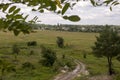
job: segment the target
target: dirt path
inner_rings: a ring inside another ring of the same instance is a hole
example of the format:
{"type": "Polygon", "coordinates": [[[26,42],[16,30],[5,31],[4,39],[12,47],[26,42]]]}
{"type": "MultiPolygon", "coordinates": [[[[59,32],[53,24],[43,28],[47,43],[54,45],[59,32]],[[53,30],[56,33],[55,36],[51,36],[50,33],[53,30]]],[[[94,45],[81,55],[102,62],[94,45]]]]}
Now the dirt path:
{"type": "Polygon", "coordinates": [[[83,75],[88,75],[89,74],[87,70],[85,69],[85,65],[81,62],[80,62],[77,60],[75,60],[75,62],[77,65],[75,69],[73,71],[60,74],[56,76],[54,80],[73,80],[75,77],[83,75]]]}

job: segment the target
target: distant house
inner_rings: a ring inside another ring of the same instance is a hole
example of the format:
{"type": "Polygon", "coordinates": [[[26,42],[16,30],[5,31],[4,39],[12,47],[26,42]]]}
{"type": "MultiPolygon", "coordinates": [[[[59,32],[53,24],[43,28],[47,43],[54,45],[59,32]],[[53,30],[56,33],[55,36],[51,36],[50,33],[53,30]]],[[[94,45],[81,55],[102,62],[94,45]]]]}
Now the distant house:
{"type": "Polygon", "coordinates": [[[67,31],[69,30],[69,27],[62,27],[62,30],[67,31]]]}
{"type": "Polygon", "coordinates": [[[84,27],[82,27],[81,30],[84,31],[87,29],[84,27]]]}

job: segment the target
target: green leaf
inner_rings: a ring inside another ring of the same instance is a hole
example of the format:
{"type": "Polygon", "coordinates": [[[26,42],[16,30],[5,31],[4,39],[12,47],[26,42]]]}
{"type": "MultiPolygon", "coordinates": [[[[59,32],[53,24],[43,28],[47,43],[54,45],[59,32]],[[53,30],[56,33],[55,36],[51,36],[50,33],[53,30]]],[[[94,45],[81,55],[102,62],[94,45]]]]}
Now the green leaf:
{"type": "Polygon", "coordinates": [[[8,4],[7,4],[3,6],[3,11],[2,9],[3,12],[6,11],[9,6],[8,4]]]}
{"type": "Polygon", "coordinates": [[[112,7],[110,5],[110,9],[112,12],[112,7]]]}
{"type": "Polygon", "coordinates": [[[24,18],[24,22],[28,17],[29,15],[26,15],[24,18]]]}
{"type": "Polygon", "coordinates": [[[67,11],[70,6],[70,3],[66,3],[62,10],[62,15],[67,11]]]}
{"type": "Polygon", "coordinates": [[[14,31],[15,36],[19,36],[18,35],[20,32],[21,31],[15,30],[14,31]]]}
{"type": "Polygon", "coordinates": [[[55,11],[57,8],[55,2],[51,1],[50,4],[50,10],[51,10],[55,11]]]}
{"type": "Polygon", "coordinates": [[[106,3],[107,5],[111,3],[113,1],[111,0],[106,0],[102,3],[106,3]]]}
{"type": "Polygon", "coordinates": [[[6,15],[6,18],[9,19],[13,18],[13,15],[6,15]]]}
{"type": "Polygon", "coordinates": [[[12,6],[9,10],[9,13],[13,12],[16,8],[16,6],[12,6]]]}
{"type": "Polygon", "coordinates": [[[43,13],[44,13],[44,10],[42,9],[38,12],[43,13]]]}
{"type": "Polygon", "coordinates": [[[72,7],[76,5],[76,3],[74,3],[73,2],[72,7]]]}
{"type": "Polygon", "coordinates": [[[61,12],[60,9],[57,13],[58,14],[62,13],[61,12]]]}
{"type": "Polygon", "coordinates": [[[60,2],[60,0],[55,0],[59,8],[62,8],[62,6],[60,2]]]}
{"type": "Polygon", "coordinates": [[[64,19],[68,19],[68,16],[63,16],[64,19]]]}
{"type": "Polygon", "coordinates": [[[62,3],[66,0],[61,0],[61,4],[62,3]]]}
{"type": "Polygon", "coordinates": [[[119,5],[120,3],[115,3],[114,6],[119,5]]]}
{"type": "Polygon", "coordinates": [[[71,15],[73,16],[70,16],[69,15],[68,20],[75,22],[80,21],[80,17],[76,15],[71,15]]]}
{"type": "Polygon", "coordinates": [[[22,19],[23,18],[22,15],[19,14],[15,16],[15,19],[22,19]]]}
{"type": "Polygon", "coordinates": [[[13,14],[17,14],[20,10],[20,8],[16,9],[13,13],[13,14]]]}
{"type": "Polygon", "coordinates": [[[37,10],[33,8],[32,11],[37,11],[37,10]]]}
{"type": "Polygon", "coordinates": [[[94,0],[90,0],[93,6],[97,6],[94,4],[96,4],[94,0]]]}

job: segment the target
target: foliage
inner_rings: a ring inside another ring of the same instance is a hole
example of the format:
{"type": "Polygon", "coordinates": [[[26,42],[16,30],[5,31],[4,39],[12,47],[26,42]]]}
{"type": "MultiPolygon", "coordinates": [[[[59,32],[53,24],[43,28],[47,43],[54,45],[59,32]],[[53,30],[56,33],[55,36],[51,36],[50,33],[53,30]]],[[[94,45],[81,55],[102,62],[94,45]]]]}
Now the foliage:
{"type": "Polygon", "coordinates": [[[42,64],[46,66],[53,66],[53,65],[56,60],[57,59],[56,54],[52,49],[44,47],[43,45],[41,48],[42,57],[43,59],[42,60],[42,64]]]}
{"type": "MultiPolygon", "coordinates": [[[[53,12],[57,14],[61,14],[63,17],[65,13],[70,7],[73,7],[73,3],[71,3],[65,0],[60,0],[62,1],[58,0],[7,0],[11,2],[5,3],[4,4],[4,0],[0,3],[0,10],[5,14],[5,18],[0,18],[0,22],[2,25],[0,28],[1,29],[8,29],[10,31],[14,31],[14,34],[17,35],[21,32],[25,33],[29,33],[31,30],[31,29],[30,25],[27,24],[26,21],[27,23],[26,19],[27,19],[29,15],[22,15],[25,13],[21,13],[21,8],[19,8],[15,5],[13,4],[20,4],[27,5],[27,7],[31,7],[32,8],[31,11],[37,11],[41,13],[45,13],[44,12],[45,9],[49,11],[53,12]],[[39,7],[35,9],[34,7],[37,6],[39,7]],[[63,4],[65,5],[62,5],[63,4]]],[[[71,17],[73,18],[68,18],[68,20],[73,21],[78,21],[80,20],[78,16],[76,15],[72,16],[71,17]]],[[[38,17],[36,15],[34,18],[27,22],[31,23],[35,23],[37,21],[38,17]]],[[[74,4],[78,1],[76,0],[76,2],[74,4]]]]}
{"type": "Polygon", "coordinates": [[[14,54],[15,60],[16,62],[17,60],[17,55],[19,54],[20,50],[20,49],[15,43],[12,47],[12,53],[14,54]]]}
{"type": "Polygon", "coordinates": [[[112,12],[112,7],[120,4],[119,1],[113,0],[106,0],[102,1],[90,0],[90,2],[91,2],[93,6],[99,6],[104,5],[109,6],[109,7],[112,12]]]}
{"type": "Polygon", "coordinates": [[[57,41],[56,42],[58,46],[58,47],[63,48],[64,46],[64,39],[61,37],[57,37],[57,41]]]}
{"type": "Polygon", "coordinates": [[[101,32],[99,37],[96,37],[97,41],[96,40],[95,45],[96,46],[92,47],[94,55],[98,57],[102,57],[105,56],[106,57],[108,61],[109,73],[111,76],[113,74],[112,61],[113,57],[115,57],[119,55],[120,53],[120,37],[115,29],[111,29],[110,27],[106,26],[106,28],[102,31],[104,32],[101,32]]]}
{"type": "MultiPolygon", "coordinates": [[[[75,0],[74,2],[67,0],[7,0],[10,2],[6,3],[5,4],[4,0],[2,0],[0,4],[0,11],[5,14],[5,17],[0,18],[0,24],[2,24],[2,27],[1,25],[0,29],[6,30],[6,29],[10,31],[13,31],[15,35],[18,35],[20,32],[27,33],[31,32],[31,27],[25,22],[34,23],[38,20],[38,17],[36,16],[32,19],[29,21],[25,20],[27,19],[29,15],[24,15],[24,13],[21,13],[21,8],[19,8],[15,5],[13,4],[22,4],[32,8],[31,11],[37,11],[41,13],[44,13],[45,9],[46,10],[53,12],[62,16],[62,18],[75,22],[80,20],[79,16],[75,15],[69,15],[71,16],[65,15],[65,12],[69,9],[73,9],[74,5],[79,1],[81,0],[75,0]],[[37,6],[37,8],[33,8],[35,7],[37,6]]],[[[106,0],[102,2],[103,1],[100,1],[90,0],[94,7],[95,6],[106,5],[110,6],[110,10],[112,10],[112,7],[118,5],[119,3],[119,1],[113,0],[106,0]]]]}
{"type": "Polygon", "coordinates": [[[29,62],[26,62],[22,64],[22,68],[25,69],[35,69],[35,68],[33,64],[29,62]]]}
{"type": "Polygon", "coordinates": [[[65,69],[66,70],[73,70],[74,69],[76,65],[73,60],[74,59],[72,59],[68,57],[64,57],[64,59],[62,54],[62,58],[56,60],[56,61],[53,68],[55,70],[65,69]]]}
{"type": "Polygon", "coordinates": [[[37,44],[37,42],[35,41],[29,41],[28,43],[27,41],[27,46],[36,46],[37,44]]]}
{"type": "Polygon", "coordinates": [[[16,44],[12,46],[12,52],[13,54],[17,54],[18,55],[20,51],[20,49],[16,44]]]}

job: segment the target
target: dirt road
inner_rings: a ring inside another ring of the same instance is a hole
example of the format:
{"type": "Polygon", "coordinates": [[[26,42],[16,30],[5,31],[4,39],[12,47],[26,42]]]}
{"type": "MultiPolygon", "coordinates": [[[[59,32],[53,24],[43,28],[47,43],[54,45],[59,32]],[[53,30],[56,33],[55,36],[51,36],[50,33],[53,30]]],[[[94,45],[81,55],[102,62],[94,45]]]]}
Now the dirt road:
{"type": "Polygon", "coordinates": [[[85,65],[81,62],[80,62],[77,60],[75,60],[76,65],[77,64],[75,69],[73,71],[60,74],[56,76],[54,80],[72,80],[76,77],[82,75],[88,75],[89,74],[87,70],[85,69],[85,65]]]}

